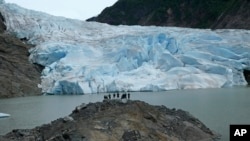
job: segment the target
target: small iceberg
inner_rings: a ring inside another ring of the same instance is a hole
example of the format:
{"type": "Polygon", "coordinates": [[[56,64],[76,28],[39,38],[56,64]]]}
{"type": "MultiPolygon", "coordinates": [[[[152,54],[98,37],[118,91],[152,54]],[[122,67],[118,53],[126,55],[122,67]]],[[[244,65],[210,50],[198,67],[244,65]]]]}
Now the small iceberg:
{"type": "Polygon", "coordinates": [[[4,113],[0,113],[0,118],[10,117],[9,116],[11,115],[4,113]]]}

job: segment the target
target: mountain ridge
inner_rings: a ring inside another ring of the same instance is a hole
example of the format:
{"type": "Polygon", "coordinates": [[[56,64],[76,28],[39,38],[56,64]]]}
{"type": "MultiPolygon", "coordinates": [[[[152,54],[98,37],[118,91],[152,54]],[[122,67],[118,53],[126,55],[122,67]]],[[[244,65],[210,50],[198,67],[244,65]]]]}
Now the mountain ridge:
{"type": "Polygon", "coordinates": [[[221,0],[210,0],[206,1],[196,0],[177,0],[179,1],[163,0],[156,1],[150,0],[118,0],[113,6],[105,8],[97,17],[92,17],[86,21],[94,21],[111,24],[112,25],[142,25],[171,26],[183,27],[198,28],[202,28],[221,29],[225,28],[238,29],[250,29],[250,0],[227,0],[229,1],[221,0]]]}

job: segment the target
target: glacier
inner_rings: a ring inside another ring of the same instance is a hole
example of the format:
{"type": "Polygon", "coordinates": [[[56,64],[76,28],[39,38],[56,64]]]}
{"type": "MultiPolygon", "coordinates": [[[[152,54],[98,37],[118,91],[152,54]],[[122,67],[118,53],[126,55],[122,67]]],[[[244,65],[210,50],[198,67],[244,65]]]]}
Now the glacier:
{"type": "Polygon", "coordinates": [[[243,74],[243,70],[250,70],[250,30],[223,29],[219,30],[183,28],[172,27],[140,26],[113,26],[106,24],[76,20],[54,16],[41,12],[25,9],[17,5],[2,2],[0,5],[0,10],[5,20],[8,34],[12,34],[21,39],[25,39],[28,44],[35,45],[30,50],[30,62],[44,66],[41,76],[41,84],[38,84],[43,93],[56,94],[79,94],[124,91],[160,91],[176,89],[220,88],[247,84],[243,74]]]}

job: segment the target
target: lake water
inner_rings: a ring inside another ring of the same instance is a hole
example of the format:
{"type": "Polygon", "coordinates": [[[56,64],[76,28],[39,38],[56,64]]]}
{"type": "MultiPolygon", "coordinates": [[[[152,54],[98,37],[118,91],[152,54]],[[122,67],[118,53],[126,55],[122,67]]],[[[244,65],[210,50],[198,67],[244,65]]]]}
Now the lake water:
{"type": "MultiPolygon", "coordinates": [[[[239,88],[211,89],[185,90],[177,90],[161,92],[137,92],[131,93],[131,99],[144,101],[153,105],[164,105],[170,108],[182,109],[188,111],[203,122],[209,128],[222,135],[221,141],[229,141],[229,124],[250,124],[250,87],[241,87],[239,88]]],[[[60,117],[63,117],[71,113],[74,108],[82,103],[94,102],[103,100],[103,94],[92,94],[94,95],[71,96],[41,96],[6,99],[0,99],[0,112],[11,114],[11,117],[7,118],[0,118],[0,136],[14,129],[19,129],[32,128],[42,124],[47,123],[60,117]]]]}

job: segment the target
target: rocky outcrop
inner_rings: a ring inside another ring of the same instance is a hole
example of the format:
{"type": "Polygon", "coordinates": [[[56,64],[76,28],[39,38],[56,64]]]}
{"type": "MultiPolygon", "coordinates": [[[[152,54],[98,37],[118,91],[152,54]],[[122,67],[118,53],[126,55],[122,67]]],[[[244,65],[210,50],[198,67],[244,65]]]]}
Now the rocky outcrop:
{"type": "Polygon", "coordinates": [[[30,130],[14,130],[4,136],[0,137],[0,141],[20,141],[18,140],[27,141],[31,140],[44,141],[109,141],[157,141],[161,140],[177,141],[181,140],[190,141],[206,140],[207,141],[214,140],[217,136],[209,129],[197,119],[186,112],[181,110],[169,109],[163,106],[152,106],[146,103],[138,101],[129,101],[126,103],[116,100],[107,100],[103,102],[93,103],[84,106],[84,104],[76,108],[71,115],[54,121],[49,124],[43,125],[30,130]]]}
{"type": "Polygon", "coordinates": [[[168,26],[186,27],[197,28],[209,28],[216,29],[220,28],[243,29],[250,29],[250,0],[206,0],[205,2],[201,0],[180,0],[176,1],[170,0],[130,0],[119,0],[112,6],[105,9],[96,17],[91,18],[86,21],[94,21],[116,25],[145,25],[168,26]]]}
{"type": "Polygon", "coordinates": [[[4,24],[4,20],[2,16],[0,14],[0,70],[0,98],[5,98],[23,96],[36,95],[40,95],[41,91],[37,86],[40,82],[40,75],[41,69],[39,69],[39,67],[34,65],[29,62],[28,57],[29,53],[28,52],[29,46],[25,44],[20,40],[11,35],[4,33],[4,32],[6,28],[4,24]]]}

